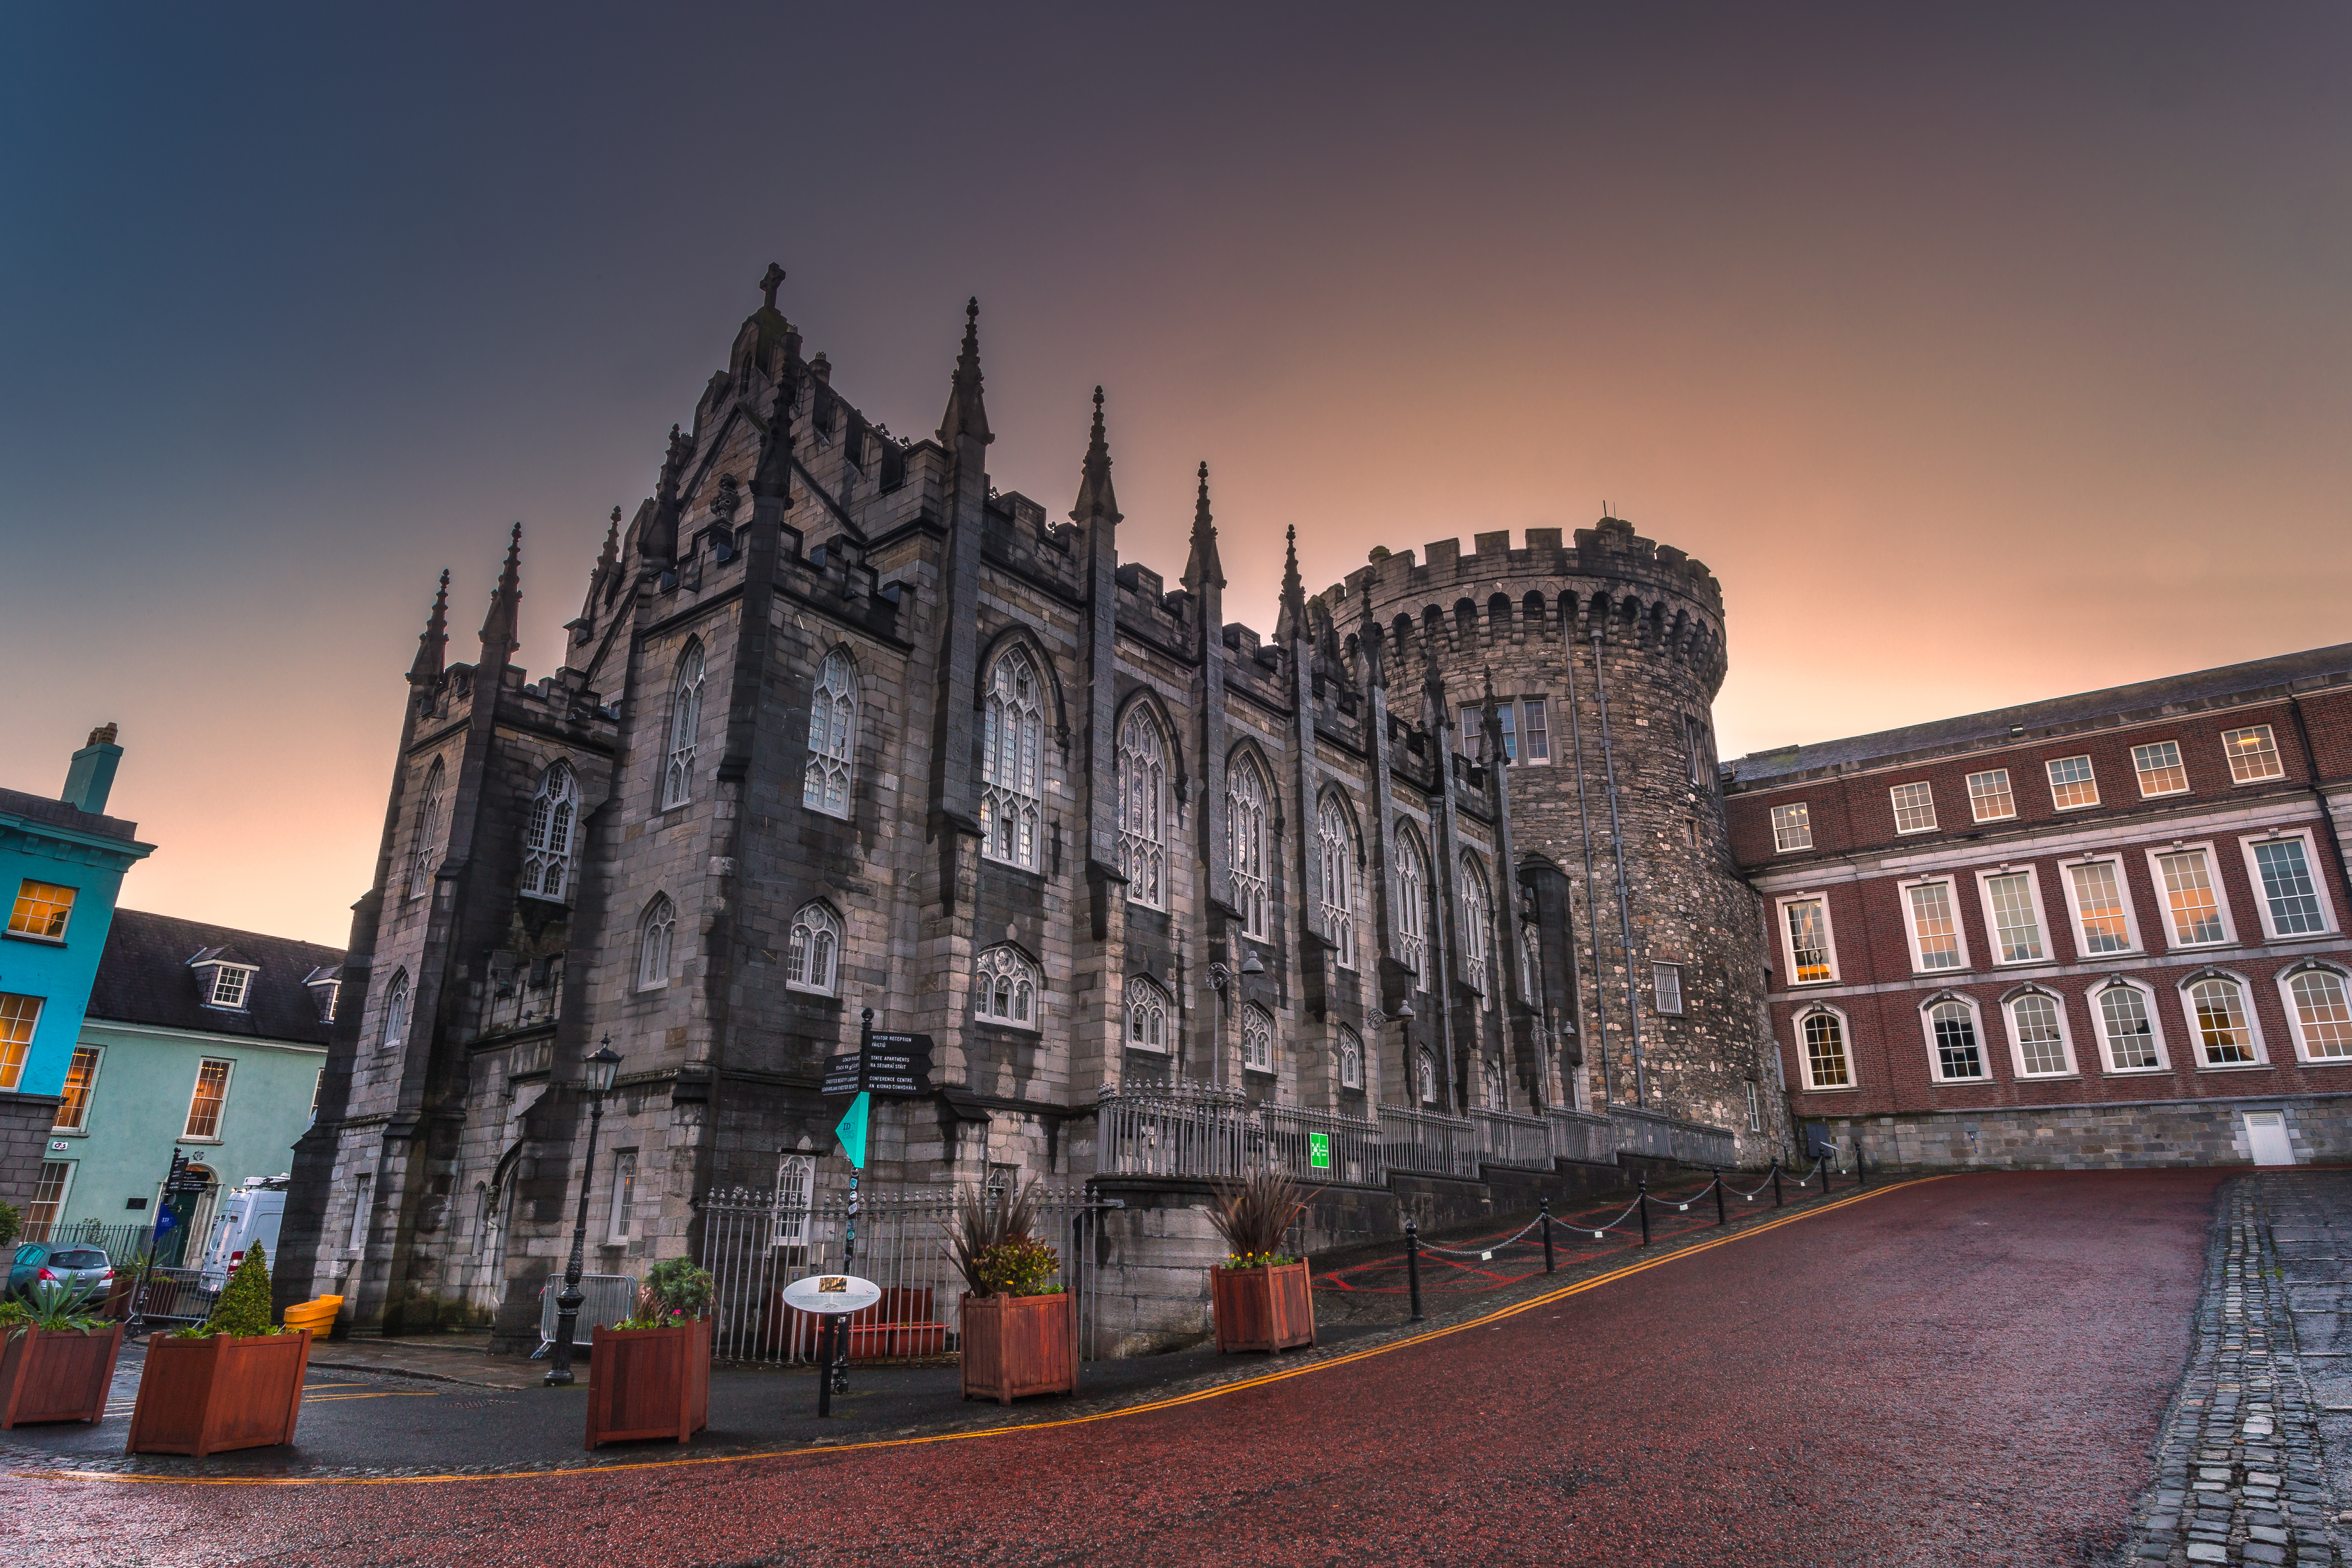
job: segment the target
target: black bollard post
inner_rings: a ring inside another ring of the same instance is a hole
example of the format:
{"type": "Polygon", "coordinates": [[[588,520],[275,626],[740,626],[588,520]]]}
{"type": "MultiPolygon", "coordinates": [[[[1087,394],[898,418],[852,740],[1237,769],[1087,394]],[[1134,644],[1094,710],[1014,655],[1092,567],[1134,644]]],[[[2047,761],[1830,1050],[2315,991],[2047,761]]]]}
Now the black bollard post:
{"type": "Polygon", "coordinates": [[[1411,1307],[1411,1321],[1416,1322],[1423,1321],[1419,1265],[1420,1251],[1416,1222],[1408,1219],[1405,1226],[1407,1263],[1411,1307]]]}
{"type": "Polygon", "coordinates": [[[1866,1177],[1864,1149],[1861,1141],[1857,1138],[1854,1150],[1856,1162],[1855,1178],[1857,1189],[1866,1185],[1866,1177]]]}
{"type": "Polygon", "coordinates": [[[1784,1205],[1782,1194],[1780,1177],[1780,1164],[1776,1155],[1771,1164],[1770,1174],[1776,1209],[1784,1205]]]}
{"type": "Polygon", "coordinates": [[[1713,1168],[1715,1179],[1714,1184],[1719,1226],[1727,1225],[1725,1197],[1721,1168],[1713,1168]]]}
{"type": "Polygon", "coordinates": [[[1646,1177],[1642,1177],[1637,1195],[1637,1207],[1641,1216],[1642,1245],[1646,1247],[1651,1241],[1651,1227],[1647,1204],[1646,1177]]]}
{"type": "Polygon", "coordinates": [[[1549,1200],[1547,1196],[1539,1201],[1546,1274],[1555,1273],[1555,1259],[1552,1219],[1549,1206],[1549,1200]]]}
{"type": "Polygon", "coordinates": [[[1818,1180],[1821,1193],[1825,1195],[1829,1192],[1830,1181],[1828,1173],[1828,1160],[1826,1152],[1817,1155],[1815,1175],[1818,1180]]]}
{"type": "Polygon", "coordinates": [[[818,1415],[820,1418],[829,1418],[833,1385],[832,1366],[834,1325],[840,1320],[836,1314],[825,1314],[819,1319],[817,1333],[817,1373],[819,1390],[818,1415]]]}

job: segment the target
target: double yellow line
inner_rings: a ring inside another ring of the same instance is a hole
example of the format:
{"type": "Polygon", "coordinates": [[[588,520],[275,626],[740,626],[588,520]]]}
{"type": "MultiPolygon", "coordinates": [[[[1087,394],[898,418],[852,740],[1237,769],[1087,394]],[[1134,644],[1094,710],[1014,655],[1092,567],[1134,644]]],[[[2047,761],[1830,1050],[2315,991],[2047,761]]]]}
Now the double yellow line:
{"type": "Polygon", "coordinates": [[[743,1463],[766,1459],[929,1445],[1071,1427],[1173,1409],[1300,1377],[1318,1374],[1496,1323],[1635,1275],[1911,1186],[1946,1178],[1929,1175],[1855,1193],[1553,1289],[1460,1323],[1432,1330],[1347,1354],[1312,1361],[1253,1377],[1108,1411],[1036,1422],[920,1436],[832,1444],[821,1443],[793,1448],[528,1471],[366,1478],[188,1478],[61,1469],[12,1472],[19,1479],[205,1486],[391,1486],[530,1479],[562,1479],[587,1475],[743,1463]]]}

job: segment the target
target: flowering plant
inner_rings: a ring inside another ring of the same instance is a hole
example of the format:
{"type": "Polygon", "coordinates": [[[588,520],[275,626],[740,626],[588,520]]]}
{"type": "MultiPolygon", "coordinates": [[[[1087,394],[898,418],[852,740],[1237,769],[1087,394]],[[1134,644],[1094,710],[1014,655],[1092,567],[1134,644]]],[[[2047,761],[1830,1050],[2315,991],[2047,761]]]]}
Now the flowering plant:
{"type": "Polygon", "coordinates": [[[657,1262],[648,1272],[647,1283],[640,1289],[634,1315],[614,1325],[617,1329],[628,1331],[678,1327],[707,1313],[713,1296],[713,1277],[685,1258],[677,1258],[657,1262]]]}
{"type": "Polygon", "coordinates": [[[1059,1283],[1049,1285],[1045,1282],[1059,1271],[1060,1261],[1055,1250],[1038,1241],[1034,1236],[1024,1234],[1002,1241],[980,1253],[978,1261],[981,1276],[989,1287],[986,1294],[1022,1297],[1057,1294],[1064,1289],[1059,1283]]]}
{"type": "Polygon", "coordinates": [[[1222,1266],[1228,1270],[1244,1270],[1267,1267],[1286,1266],[1299,1261],[1297,1257],[1278,1252],[1254,1252],[1245,1254],[1237,1253],[1229,1256],[1222,1266]]]}

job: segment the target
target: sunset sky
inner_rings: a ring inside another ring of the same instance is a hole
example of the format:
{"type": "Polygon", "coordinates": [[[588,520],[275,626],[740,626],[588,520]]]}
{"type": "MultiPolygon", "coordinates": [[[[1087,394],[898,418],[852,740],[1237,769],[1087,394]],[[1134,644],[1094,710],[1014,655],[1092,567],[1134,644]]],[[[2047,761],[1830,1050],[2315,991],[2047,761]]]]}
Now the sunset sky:
{"type": "Polygon", "coordinates": [[[610,510],[650,493],[668,424],[688,417],[772,258],[791,272],[780,300],[848,397],[902,436],[937,426],[968,294],[980,296],[994,483],[1067,510],[1096,383],[1106,385],[1127,555],[1179,573],[1196,463],[1210,462],[1234,617],[1272,629],[1283,527],[1296,523],[1310,589],[1390,547],[1619,515],[1706,561],[1725,584],[1731,671],[1717,710],[1726,756],[2351,639],[2352,10],[2340,5],[1865,5],[1012,7],[769,5],[588,7],[16,6],[0,26],[0,535],[5,786],[53,795],[87,730],[116,720],[128,752],[111,807],[162,847],[125,884],[126,905],[339,944],[372,874],[406,668],[436,573],[452,567],[458,628],[477,626],[510,521],[524,523],[524,665],[551,670],[610,510]]]}

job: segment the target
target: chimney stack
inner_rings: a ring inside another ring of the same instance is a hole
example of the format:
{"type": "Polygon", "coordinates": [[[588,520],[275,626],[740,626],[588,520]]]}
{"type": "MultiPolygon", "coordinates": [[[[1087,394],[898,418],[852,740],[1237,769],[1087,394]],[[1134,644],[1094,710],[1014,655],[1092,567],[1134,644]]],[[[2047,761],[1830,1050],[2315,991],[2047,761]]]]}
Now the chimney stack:
{"type": "Polygon", "coordinates": [[[123,751],[116,742],[118,725],[109,722],[90,731],[86,746],[72,754],[68,773],[60,799],[85,813],[103,814],[123,751]]]}

